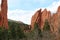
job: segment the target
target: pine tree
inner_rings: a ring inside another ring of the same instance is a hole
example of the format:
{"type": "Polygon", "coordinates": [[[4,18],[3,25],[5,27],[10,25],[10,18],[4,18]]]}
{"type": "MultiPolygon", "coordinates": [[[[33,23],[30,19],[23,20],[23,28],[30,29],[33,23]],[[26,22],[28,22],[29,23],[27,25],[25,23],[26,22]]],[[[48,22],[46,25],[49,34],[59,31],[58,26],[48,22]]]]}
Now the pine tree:
{"type": "Polygon", "coordinates": [[[24,38],[25,36],[23,30],[21,29],[19,24],[17,24],[16,29],[16,34],[19,39],[17,40],[24,38]]]}
{"type": "Polygon", "coordinates": [[[43,30],[43,38],[45,38],[47,40],[51,39],[52,36],[50,30],[50,26],[48,20],[45,20],[45,23],[43,27],[44,27],[43,30]]]}
{"type": "Polygon", "coordinates": [[[48,20],[45,20],[45,22],[43,30],[46,31],[50,31],[50,26],[48,20]]]}

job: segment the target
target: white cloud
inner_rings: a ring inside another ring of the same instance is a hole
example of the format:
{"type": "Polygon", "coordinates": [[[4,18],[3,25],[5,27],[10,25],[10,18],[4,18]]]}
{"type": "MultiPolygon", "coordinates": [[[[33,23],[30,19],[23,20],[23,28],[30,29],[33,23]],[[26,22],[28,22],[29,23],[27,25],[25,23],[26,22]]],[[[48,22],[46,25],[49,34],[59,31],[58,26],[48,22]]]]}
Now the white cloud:
{"type": "MultiPolygon", "coordinates": [[[[37,8],[37,9],[33,11],[29,10],[22,10],[18,9],[14,10],[9,10],[8,13],[8,19],[17,20],[17,21],[21,21],[27,24],[30,24],[31,22],[31,18],[34,13],[35,12],[37,12],[35,11],[41,8],[37,8]]],[[[55,0],[52,4],[47,7],[46,8],[52,12],[54,12],[55,13],[57,9],[60,4],[60,1],[56,2],[55,0]]],[[[44,9],[44,8],[43,7],[43,9],[44,9]]]]}
{"type": "MultiPolygon", "coordinates": [[[[46,8],[46,9],[51,11],[52,13],[56,13],[58,6],[60,6],[60,0],[58,1],[54,1],[53,3],[46,7],[42,8],[41,7],[42,11],[46,8]]],[[[37,10],[41,9],[39,8],[35,9],[37,10]]]]}
{"type": "Polygon", "coordinates": [[[57,10],[58,6],[60,6],[60,1],[56,2],[55,0],[52,4],[47,7],[46,8],[52,12],[55,13],[57,10]]]}
{"type": "Polygon", "coordinates": [[[1,0],[0,0],[0,4],[1,4],[1,0]]]}
{"type": "Polygon", "coordinates": [[[1,10],[1,0],[0,1],[0,12],[1,10]]]}
{"type": "Polygon", "coordinates": [[[26,10],[9,10],[8,13],[8,19],[16,20],[17,21],[21,21],[27,24],[30,24],[32,15],[34,14],[34,11],[26,10]]]}

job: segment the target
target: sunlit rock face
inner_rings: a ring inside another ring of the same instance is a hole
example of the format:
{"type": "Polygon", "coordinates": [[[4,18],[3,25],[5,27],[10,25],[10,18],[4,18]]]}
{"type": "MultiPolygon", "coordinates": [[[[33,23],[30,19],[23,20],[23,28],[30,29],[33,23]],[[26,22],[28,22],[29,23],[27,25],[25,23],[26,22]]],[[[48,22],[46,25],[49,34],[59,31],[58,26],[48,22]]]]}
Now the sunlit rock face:
{"type": "Polygon", "coordinates": [[[45,21],[46,20],[50,21],[51,14],[49,10],[48,12],[47,9],[45,9],[42,11],[40,10],[42,9],[38,10],[32,17],[31,22],[31,27],[34,28],[34,24],[35,22],[38,23],[39,28],[43,29],[43,28],[45,21]]]}
{"type": "Polygon", "coordinates": [[[35,22],[38,23],[39,27],[43,30],[44,25],[46,18],[48,20],[51,30],[52,31],[57,32],[59,27],[60,27],[60,5],[57,10],[57,12],[52,15],[51,16],[51,12],[49,11],[46,10],[48,9],[44,9],[42,12],[41,9],[36,12],[32,17],[31,22],[31,27],[34,28],[34,24],[35,22]]]}
{"type": "Polygon", "coordinates": [[[1,0],[1,4],[0,8],[1,6],[0,17],[0,26],[5,26],[3,27],[8,28],[8,24],[7,13],[7,7],[8,9],[7,4],[7,0],[1,0]]]}
{"type": "Polygon", "coordinates": [[[37,11],[32,17],[31,22],[31,26],[33,30],[35,22],[39,24],[40,24],[41,19],[40,21],[41,17],[41,9],[37,11]]]}
{"type": "Polygon", "coordinates": [[[57,12],[58,14],[60,11],[60,7],[59,5],[57,12]]]}
{"type": "Polygon", "coordinates": [[[41,26],[42,30],[46,20],[48,20],[49,23],[51,15],[50,11],[47,11],[47,9],[45,9],[42,11],[41,22],[42,23],[41,26]]]}

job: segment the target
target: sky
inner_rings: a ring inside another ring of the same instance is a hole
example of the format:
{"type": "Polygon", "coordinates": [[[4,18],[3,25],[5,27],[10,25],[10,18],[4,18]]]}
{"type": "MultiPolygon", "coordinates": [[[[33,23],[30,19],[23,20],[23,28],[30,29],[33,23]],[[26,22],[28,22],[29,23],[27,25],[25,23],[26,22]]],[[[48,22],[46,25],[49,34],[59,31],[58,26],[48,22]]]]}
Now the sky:
{"type": "Polygon", "coordinates": [[[47,8],[45,9],[52,11],[50,12],[54,12],[58,9],[57,8],[60,4],[60,0],[8,0],[8,12],[7,16],[8,14],[8,19],[16,20],[17,21],[21,21],[27,24],[31,24],[31,18],[33,14],[34,16],[34,14],[38,9],[43,8],[41,9],[47,8]]]}

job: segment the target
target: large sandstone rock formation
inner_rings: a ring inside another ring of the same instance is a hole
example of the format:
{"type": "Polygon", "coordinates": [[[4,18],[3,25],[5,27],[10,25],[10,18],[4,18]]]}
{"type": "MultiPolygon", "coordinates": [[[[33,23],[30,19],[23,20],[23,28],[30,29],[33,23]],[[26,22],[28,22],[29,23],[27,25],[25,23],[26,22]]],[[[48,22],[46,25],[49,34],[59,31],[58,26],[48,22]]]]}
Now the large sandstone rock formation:
{"type": "Polygon", "coordinates": [[[50,17],[51,15],[50,11],[47,11],[47,9],[44,9],[44,11],[41,11],[41,9],[37,11],[32,17],[31,21],[31,25],[32,29],[34,28],[34,24],[35,22],[39,24],[37,25],[42,29],[44,25],[45,20],[48,19],[46,20],[50,21],[50,17]]]}
{"type": "Polygon", "coordinates": [[[35,22],[39,24],[40,26],[41,18],[41,9],[37,11],[32,17],[31,23],[31,27],[33,30],[35,22]]]}
{"type": "Polygon", "coordinates": [[[7,0],[2,0],[1,6],[0,17],[0,26],[2,26],[6,28],[8,28],[8,24],[7,13],[7,7],[8,9],[7,4],[7,0]]]}
{"type": "Polygon", "coordinates": [[[49,10],[48,12],[47,9],[44,9],[44,11],[42,11],[41,20],[41,29],[43,29],[44,24],[47,19],[49,23],[50,21],[51,14],[49,10]]]}
{"type": "Polygon", "coordinates": [[[45,22],[45,20],[49,20],[48,21],[50,25],[51,31],[57,32],[60,25],[60,7],[59,5],[57,12],[52,15],[51,16],[51,12],[49,11],[46,10],[48,9],[44,9],[42,12],[41,9],[36,12],[32,17],[31,21],[31,25],[32,29],[34,28],[34,24],[35,22],[39,24],[38,25],[42,30],[45,22]]]}

